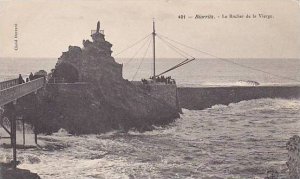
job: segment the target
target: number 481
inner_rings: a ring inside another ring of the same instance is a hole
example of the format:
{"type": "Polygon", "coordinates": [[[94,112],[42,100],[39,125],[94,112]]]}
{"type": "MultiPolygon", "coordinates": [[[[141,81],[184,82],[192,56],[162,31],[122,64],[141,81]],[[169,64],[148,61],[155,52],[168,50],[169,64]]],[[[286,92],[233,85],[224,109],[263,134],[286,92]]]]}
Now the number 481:
{"type": "Polygon", "coordinates": [[[178,15],[178,18],[181,19],[185,19],[185,15],[178,15]]]}

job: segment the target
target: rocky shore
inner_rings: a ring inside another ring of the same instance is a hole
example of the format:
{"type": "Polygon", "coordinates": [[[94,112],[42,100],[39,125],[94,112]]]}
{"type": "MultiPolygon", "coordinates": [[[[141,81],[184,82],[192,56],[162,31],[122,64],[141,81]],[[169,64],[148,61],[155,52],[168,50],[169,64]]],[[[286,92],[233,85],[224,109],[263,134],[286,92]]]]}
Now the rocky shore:
{"type": "Polygon", "coordinates": [[[0,163],[0,179],[40,179],[40,178],[36,173],[32,173],[28,170],[21,169],[15,168],[17,169],[13,169],[6,164],[0,163]]]}

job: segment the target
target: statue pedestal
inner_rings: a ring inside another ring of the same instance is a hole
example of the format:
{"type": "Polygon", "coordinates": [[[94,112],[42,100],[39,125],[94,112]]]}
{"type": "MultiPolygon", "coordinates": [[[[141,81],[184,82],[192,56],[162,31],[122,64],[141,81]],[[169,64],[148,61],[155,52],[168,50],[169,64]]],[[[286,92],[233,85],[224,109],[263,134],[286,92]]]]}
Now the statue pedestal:
{"type": "Polygon", "coordinates": [[[97,32],[91,35],[91,36],[94,42],[105,42],[104,34],[97,32]]]}

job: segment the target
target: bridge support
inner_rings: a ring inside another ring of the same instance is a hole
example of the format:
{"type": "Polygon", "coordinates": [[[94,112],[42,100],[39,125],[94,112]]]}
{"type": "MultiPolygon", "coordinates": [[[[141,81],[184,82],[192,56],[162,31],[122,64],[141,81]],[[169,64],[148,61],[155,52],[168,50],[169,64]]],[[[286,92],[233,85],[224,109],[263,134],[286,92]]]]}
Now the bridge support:
{"type": "Polygon", "coordinates": [[[17,154],[16,147],[17,149],[16,136],[16,107],[15,109],[16,105],[16,101],[12,102],[9,106],[11,111],[10,123],[11,125],[10,137],[11,135],[11,145],[13,152],[13,157],[12,164],[13,168],[16,168],[17,164],[17,154]]]}
{"type": "Polygon", "coordinates": [[[34,126],[34,134],[35,140],[35,144],[38,144],[37,133],[36,126],[34,126]]]}
{"type": "Polygon", "coordinates": [[[16,114],[16,101],[10,102],[12,103],[7,104],[8,109],[9,109],[11,114],[9,118],[10,126],[10,132],[3,123],[2,116],[2,114],[0,114],[1,121],[0,122],[1,127],[3,127],[5,131],[9,134],[10,137],[2,137],[5,138],[10,138],[11,140],[11,144],[13,156],[13,160],[11,162],[11,166],[15,169],[17,166],[17,153],[16,148],[17,150],[16,133],[16,119],[17,121],[16,114]]]}
{"type": "MultiPolygon", "coordinates": [[[[17,149],[16,134],[16,121],[21,119],[18,119],[17,118],[16,100],[21,98],[29,94],[33,93],[37,94],[38,89],[43,89],[46,81],[45,82],[45,77],[40,77],[29,82],[21,84],[18,83],[18,79],[2,82],[0,84],[0,107],[5,106],[7,107],[9,116],[8,116],[10,123],[11,128],[10,131],[8,130],[2,122],[1,116],[3,111],[1,109],[0,112],[0,126],[2,126],[6,132],[11,136],[9,137],[2,137],[5,138],[10,138],[11,140],[11,144],[13,155],[13,160],[11,164],[13,168],[16,168],[17,164],[17,154],[16,147],[17,149]]],[[[25,128],[24,119],[22,119],[23,121],[23,146],[25,149],[25,128]]],[[[35,133],[35,140],[37,144],[37,140],[36,131],[35,133]]]]}
{"type": "Polygon", "coordinates": [[[13,143],[12,142],[13,153],[13,167],[16,168],[17,164],[17,154],[16,147],[17,149],[16,136],[16,101],[14,101],[12,106],[13,114],[11,119],[12,123],[11,124],[12,128],[12,132],[11,130],[12,138],[11,136],[13,143]]]}
{"type": "Polygon", "coordinates": [[[13,127],[12,130],[13,128],[12,133],[12,138],[13,144],[12,142],[13,154],[13,167],[16,168],[17,164],[17,157],[16,146],[17,148],[16,143],[16,120],[14,117],[12,120],[12,125],[13,127]]]}
{"type": "Polygon", "coordinates": [[[23,134],[23,149],[25,149],[25,122],[23,118],[22,120],[23,134]]]}

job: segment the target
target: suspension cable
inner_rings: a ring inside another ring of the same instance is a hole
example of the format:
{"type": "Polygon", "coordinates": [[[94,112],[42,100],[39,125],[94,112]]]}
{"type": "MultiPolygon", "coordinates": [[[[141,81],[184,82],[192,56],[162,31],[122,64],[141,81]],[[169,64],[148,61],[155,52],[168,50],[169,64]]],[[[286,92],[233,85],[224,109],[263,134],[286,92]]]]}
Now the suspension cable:
{"type": "Polygon", "coordinates": [[[169,44],[161,38],[158,36],[157,37],[171,49],[184,58],[186,58],[188,57],[181,52],[169,44]]]}
{"type": "Polygon", "coordinates": [[[186,58],[185,60],[176,65],[161,73],[157,75],[156,76],[156,77],[164,74],[179,67],[184,65],[196,59],[194,58],[196,57],[194,57],[181,49],[180,49],[174,45],[169,42],[165,40],[161,37],[158,34],[157,36],[158,38],[170,48],[178,54],[183,57],[186,58]],[[186,56],[189,56],[193,58],[191,59],[190,59],[186,56]]]}
{"type": "Polygon", "coordinates": [[[169,47],[173,48],[175,50],[176,49],[182,53],[193,58],[196,58],[194,57],[181,49],[180,49],[174,45],[169,42],[165,40],[161,37],[159,36],[161,35],[157,34],[157,37],[168,45],[169,45],[169,47]]]}
{"type": "MultiPolygon", "coordinates": [[[[131,62],[135,57],[138,53],[138,51],[139,53],[141,49],[147,44],[148,40],[146,40],[142,45],[136,52],[133,56],[133,57],[128,60],[125,64],[127,64],[131,62]]],[[[150,36],[147,37],[150,38],[150,36]]]]}
{"type": "Polygon", "coordinates": [[[150,39],[145,52],[142,58],[142,60],[141,60],[136,72],[135,73],[132,79],[132,82],[134,80],[141,66],[141,65],[143,62],[145,58],[145,57],[147,54],[151,41],[152,41],[151,38],[150,39]]]}
{"type": "Polygon", "coordinates": [[[141,39],[137,41],[131,45],[124,49],[114,55],[115,57],[127,50],[133,47],[138,44],[151,35],[153,34],[151,33],[141,39]]]}
{"type": "Polygon", "coordinates": [[[245,68],[250,69],[254,71],[259,71],[259,72],[267,74],[271,76],[275,76],[279,78],[286,79],[293,81],[300,82],[300,80],[295,79],[288,77],[275,74],[273,74],[269,72],[255,68],[251,67],[241,64],[234,62],[228,59],[218,57],[214,55],[204,51],[202,51],[192,47],[179,42],[171,39],[165,36],[161,35],[163,37],[171,41],[181,45],[183,46],[194,50],[207,55],[223,61],[239,66],[245,68]]]}

